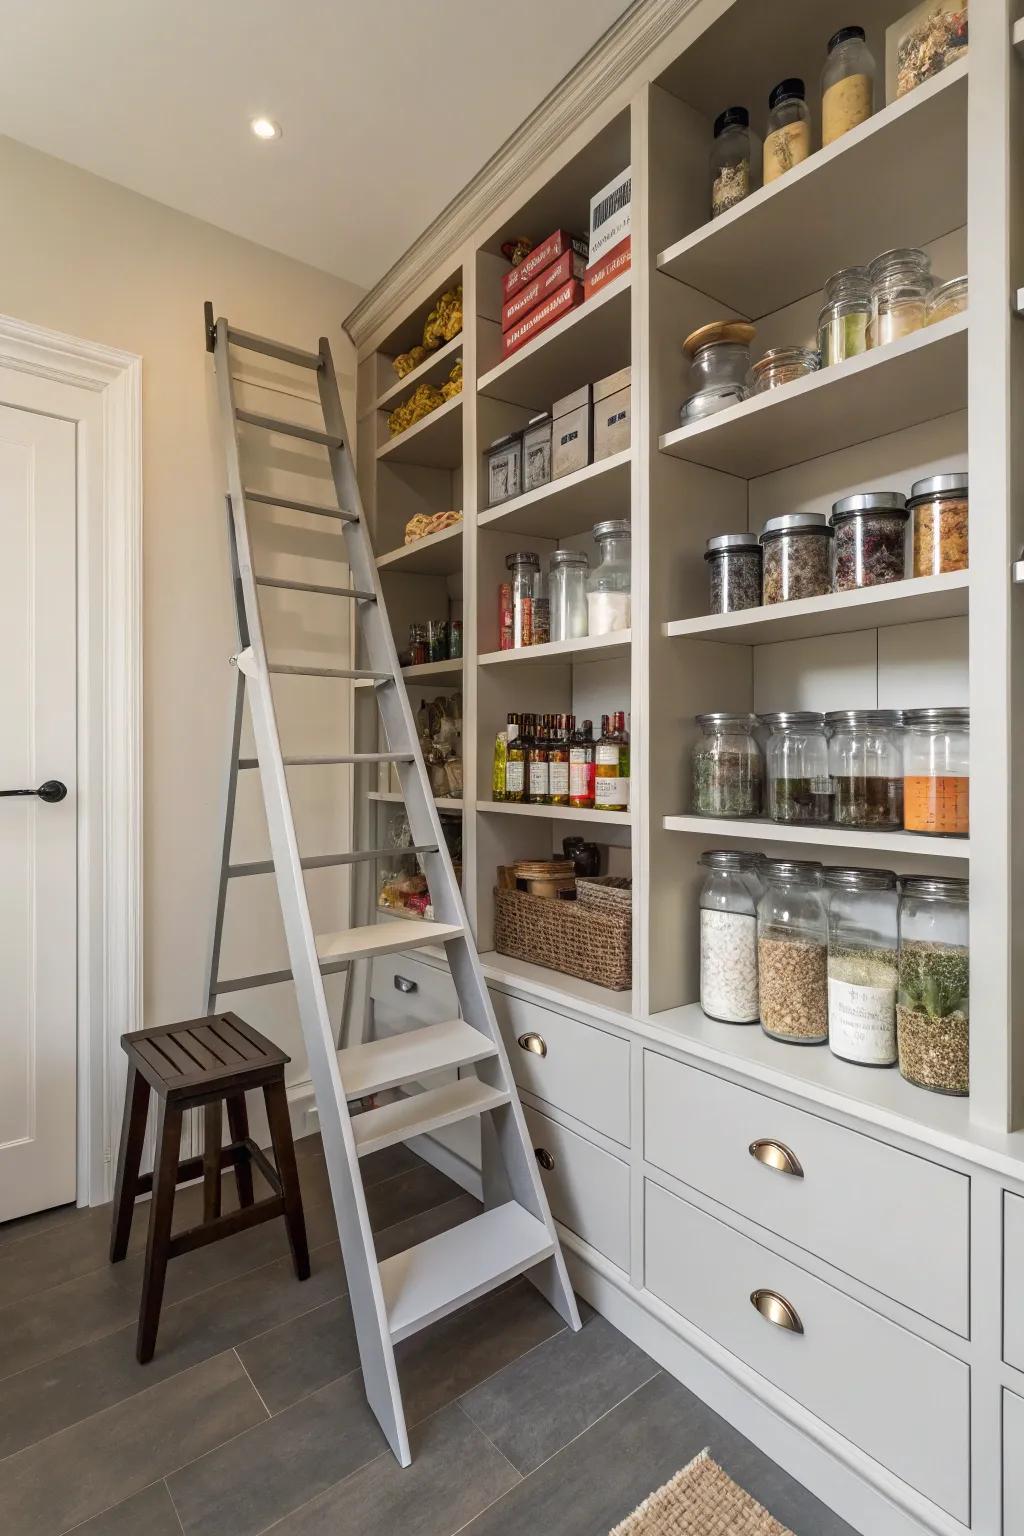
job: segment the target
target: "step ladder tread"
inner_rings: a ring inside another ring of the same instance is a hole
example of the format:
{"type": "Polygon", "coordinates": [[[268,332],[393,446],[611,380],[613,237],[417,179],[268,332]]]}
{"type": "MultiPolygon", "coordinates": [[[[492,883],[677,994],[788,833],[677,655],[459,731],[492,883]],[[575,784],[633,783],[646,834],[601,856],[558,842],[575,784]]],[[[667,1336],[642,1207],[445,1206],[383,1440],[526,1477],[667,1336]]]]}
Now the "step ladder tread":
{"type": "Polygon", "coordinates": [[[249,489],[244,489],[242,494],[246,502],[304,512],[313,515],[321,516],[349,523],[358,523],[359,515],[334,507],[329,507],[303,500],[298,500],[270,493],[259,492],[249,489]]]}
{"type": "Polygon", "coordinates": [[[267,431],[297,438],[337,449],[343,447],[343,439],[322,429],[306,427],[300,423],[270,416],[242,409],[236,409],[236,416],[239,421],[267,431]]]}
{"type": "Polygon", "coordinates": [[[497,1055],[496,1045],[486,1035],[460,1018],[405,1031],[344,1049],[338,1053],[340,1070],[347,1098],[354,1099],[400,1086],[433,1071],[466,1066],[497,1055]]]}
{"type": "Polygon", "coordinates": [[[395,1144],[501,1107],[510,1101],[510,1091],[486,1085],[474,1076],[468,1076],[446,1084],[409,1095],[375,1109],[353,1117],[352,1123],[358,1156],[362,1157],[395,1144]]]}
{"type": "Polygon", "coordinates": [[[376,602],[376,593],[340,586],[305,582],[294,580],[265,576],[256,576],[255,580],[256,586],[274,589],[347,598],[363,601],[376,602]]]}
{"type": "Polygon", "coordinates": [[[318,956],[321,960],[344,959],[353,960],[409,950],[462,937],[464,932],[461,926],[420,919],[409,918],[359,926],[331,934],[318,935],[316,939],[318,956]]]}
{"type": "Polygon", "coordinates": [[[556,1244],[546,1225],[515,1202],[507,1202],[380,1263],[379,1270],[392,1341],[397,1342],[531,1268],[554,1253],[556,1244]]]}
{"type": "MultiPolygon", "coordinates": [[[[412,753],[389,752],[381,753],[363,753],[332,755],[316,755],[297,757],[291,756],[282,758],[285,767],[387,764],[407,764],[416,761],[412,753]]],[[[238,758],[238,770],[253,770],[258,768],[258,758],[238,758]]]]}

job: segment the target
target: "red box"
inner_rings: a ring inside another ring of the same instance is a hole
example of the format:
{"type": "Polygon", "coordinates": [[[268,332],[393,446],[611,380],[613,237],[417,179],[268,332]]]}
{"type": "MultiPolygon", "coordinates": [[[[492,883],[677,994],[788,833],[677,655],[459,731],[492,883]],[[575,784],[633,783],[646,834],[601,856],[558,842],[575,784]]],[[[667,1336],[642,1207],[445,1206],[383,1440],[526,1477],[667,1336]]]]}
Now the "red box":
{"type": "Polygon", "coordinates": [[[570,248],[528,284],[520,288],[502,307],[502,332],[506,331],[552,293],[571,279],[583,279],[586,268],[583,257],[570,248]]]}
{"type": "Polygon", "coordinates": [[[631,265],[631,238],[628,236],[611,249],[592,267],[586,269],[583,277],[585,298],[589,299],[624,272],[629,270],[631,265]]]}
{"type": "Polygon", "coordinates": [[[590,243],[583,237],[573,236],[566,230],[558,230],[537,246],[516,266],[503,277],[503,297],[506,301],[567,251],[574,250],[586,260],[590,243]]]}
{"type": "Polygon", "coordinates": [[[521,321],[513,325],[502,337],[502,357],[506,358],[563,315],[583,302],[584,295],[582,282],[572,279],[561,288],[536,307],[521,321]]]}

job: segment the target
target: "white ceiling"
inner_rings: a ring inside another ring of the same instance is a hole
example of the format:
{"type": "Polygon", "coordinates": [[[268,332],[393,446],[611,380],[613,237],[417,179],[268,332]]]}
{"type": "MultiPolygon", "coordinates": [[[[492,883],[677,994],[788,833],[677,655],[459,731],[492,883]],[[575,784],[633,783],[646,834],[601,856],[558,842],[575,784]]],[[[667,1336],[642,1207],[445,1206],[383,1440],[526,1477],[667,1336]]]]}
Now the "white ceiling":
{"type": "Polygon", "coordinates": [[[447,0],[93,0],[3,0],[3,41],[0,50],[0,131],[148,196],[367,287],[372,285],[629,4],[625,0],[447,0]],[[279,121],[282,139],[262,144],[249,131],[249,118],[262,113],[279,121]]]}

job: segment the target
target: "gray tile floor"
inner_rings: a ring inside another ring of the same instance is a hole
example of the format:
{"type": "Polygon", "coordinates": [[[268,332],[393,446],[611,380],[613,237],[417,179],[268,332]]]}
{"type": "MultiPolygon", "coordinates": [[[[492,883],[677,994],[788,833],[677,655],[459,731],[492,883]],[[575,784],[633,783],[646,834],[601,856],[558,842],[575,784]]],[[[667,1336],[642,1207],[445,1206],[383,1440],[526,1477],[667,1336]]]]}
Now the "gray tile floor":
{"type": "MultiPolygon", "coordinates": [[[[298,1146],[314,1274],[301,1285],[292,1276],[281,1223],[271,1223],[171,1262],[156,1358],[144,1368],[134,1360],[134,1331],[147,1211],[138,1212],[128,1261],[112,1268],[106,1260],[110,1210],[60,1210],[0,1228],[0,1526],[8,1536],[237,1536],[453,1536],[602,1535],[704,1446],[798,1536],[855,1536],[846,1525],[602,1319],[587,1310],[583,1332],[572,1335],[527,1282],[519,1280],[399,1346],[399,1366],[414,1451],[412,1468],[397,1467],[364,1400],[320,1144],[312,1137],[298,1146]]],[[[366,1160],[368,1202],[381,1256],[468,1219],[477,1206],[459,1187],[400,1147],[366,1160]]],[[[178,1224],[197,1218],[199,1190],[180,1192],[178,1224]]]]}

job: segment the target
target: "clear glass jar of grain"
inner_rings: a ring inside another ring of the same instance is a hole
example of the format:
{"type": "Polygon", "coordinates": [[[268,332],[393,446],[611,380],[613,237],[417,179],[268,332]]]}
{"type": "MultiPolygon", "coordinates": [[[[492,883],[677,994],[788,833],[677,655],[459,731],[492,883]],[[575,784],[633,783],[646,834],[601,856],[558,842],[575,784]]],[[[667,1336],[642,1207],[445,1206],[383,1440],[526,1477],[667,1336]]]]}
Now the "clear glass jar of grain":
{"type": "Polygon", "coordinates": [[[969,886],[966,880],[943,877],[911,877],[904,880],[899,909],[899,967],[897,1009],[897,1033],[900,1072],[908,1081],[933,1091],[964,1097],[969,1093],[969,886]]]}
{"type": "Polygon", "coordinates": [[[814,862],[766,860],[759,872],[766,888],[758,906],[758,972],[760,1020],[765,1033],[773,1038],[793,1044],[824,1044],[828,1038],[828,1000],[827,977],[828,928],[821,882],[821,866],[814,862]]]}
{"type": "Polygon", "coordinates": [[[875,61],[865,42],[865,30],[858,26],[840,28],[829,40],[826,60],[822,73],[822,145],[826,146],[868,119],[874,111],[875,61]]]}
{"type": "Polygon", "coordinates": [[[760,185],[761,162],[759,151],[755,162],[747,108],[737,106],[728,108],[717,117],[714,123],[712,148],[710,153],[711,217],[716,218],[741,201],[760,185]]]}
{"type": "Polygon", "coordinates": [[[828,895],[828,1020],[830,1049],[838,1058],[859,1064],[886,1067],[896,1064],[896,995],[898,970],[897,879],[893,872],[874,869],[834,868],[824,870],[823,879],[828,895]]]}
{"type": "Polygon", "coordinates": [[[703,852],[699,861],[706,873],[700,895],[700,1004],[706,1016],[723,1023],[746,1025],[758,1023],[756,904],[753,882],[756,878],[757,855],[733,850],[703,852]]]}
{"type": "Polygon", "coordinates": [[[930,258],[924,251],[914,248],[899,248],[882,253],[869,264],[868,271],[872,296],[872,313],[868,328],[868,348],[876,348],[907,336],[923,328],[926,322],[926,300],[933,287],[930,258]]]}

